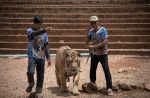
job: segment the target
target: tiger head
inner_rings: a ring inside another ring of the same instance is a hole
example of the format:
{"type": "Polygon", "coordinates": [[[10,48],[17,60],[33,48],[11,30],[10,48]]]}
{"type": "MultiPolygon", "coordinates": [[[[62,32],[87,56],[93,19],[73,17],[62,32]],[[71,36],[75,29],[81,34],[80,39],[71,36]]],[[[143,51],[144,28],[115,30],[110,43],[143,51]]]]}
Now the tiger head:
{"type": "Polygon", "coordinates": [[[80,61],[79,56],[76,50],[70,49],[71,50],[67,50],[66,54],[65,65],[65,71],[67,76],[72,76],[78,74],[80,71],[80,61]]]}

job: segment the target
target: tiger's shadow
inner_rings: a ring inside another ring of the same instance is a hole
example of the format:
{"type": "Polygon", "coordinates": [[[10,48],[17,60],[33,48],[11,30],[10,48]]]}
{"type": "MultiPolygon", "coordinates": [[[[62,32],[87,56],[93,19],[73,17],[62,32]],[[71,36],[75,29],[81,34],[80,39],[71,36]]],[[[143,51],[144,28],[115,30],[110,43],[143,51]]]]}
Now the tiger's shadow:
{"type": "Polygon", "coordinates": [[[55,94],[57,96],[69,97],[70,96],[69,92],[63,92],[61,91],[61,87],[48,87],[47,89],[51,91],[51,93],[55,94]]]}
{"type": "MultiPolygon", "coordinates": [[[[51,93],[55,94],[57,96],[61,96],[66,97],[73,96],[72,92],[71,91],[69,92],[63,92],[61,91],[61,87],[48,87],[47,89],[51,91],[51,93]]],[[[84,93],[84,91],[83,90],[79,90],[80,93],[84,93]]]]}

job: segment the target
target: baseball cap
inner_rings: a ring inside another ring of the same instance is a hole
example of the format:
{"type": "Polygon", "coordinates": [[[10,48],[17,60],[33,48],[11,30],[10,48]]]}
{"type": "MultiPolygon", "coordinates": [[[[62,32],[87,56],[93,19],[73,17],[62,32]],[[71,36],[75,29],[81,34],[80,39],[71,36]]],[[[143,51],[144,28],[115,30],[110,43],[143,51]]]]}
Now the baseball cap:
{"type": "Polygon", "coordinates": [[[41,17],[39,16],[35,16],[33,20],[35,24],[36,23],[42,23],[43,22],[41,17]]]}
{"type": "Polygon", "coordinates": [[[90,19],[90,21],[98,21],[100,19],[96,16],[91,16],[90,19]]]}

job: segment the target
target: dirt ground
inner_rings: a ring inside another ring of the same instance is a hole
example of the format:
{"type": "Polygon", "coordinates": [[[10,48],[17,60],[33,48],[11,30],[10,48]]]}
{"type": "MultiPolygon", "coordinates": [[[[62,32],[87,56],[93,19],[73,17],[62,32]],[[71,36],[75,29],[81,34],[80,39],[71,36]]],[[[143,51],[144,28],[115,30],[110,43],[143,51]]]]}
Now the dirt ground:
{"type": "MultiPolygon", "coordinates": [[[[94,98],[150,98],[150,92],[140,89],[128,91],[122,91],[114,92],[114,96],[109,96],[102,94],[88,94],[83,92],[82,88],[82,84],[89,82],[89,78],[90,60],[89,60],[87,65],[86,63],[87,57],[81,57],[81,69],[82,71],[79,85],[80,95],[78,96],[73,96],[73,95],[69,93],[65,93],[60,91],[60,87],[58,87],[56,83],[55,72],[55,68],[54,66],[55,62],[55,58],[52,58],[52,65],[49,67],[45,66],[45,77],[44,82],[43,95],[42,93],[43,98],[94,98]]],[[[28,98],[29,94],[25,92],[25,90],[28,84],[27,83],[26,70],[27,72],[27,58],[9,57],[7,58],[0,58],[0,98],[28,98]]],[[[115,55],[110,55],[109,58],[109,64],[112,76],[113,82],[114,83],[117,81],[128,84],[134,84],[138,85],[150,83],[150,57],[131,56],[115,55]],[[130,71],[118,73],[119,69],[129,68],[127,67],[132,67],[136,69],[137,70],[128,70],[130,71]]],[[[105,87],[106,87],[105,83],[105,79],[101,65],[99,63],[99,66],[97,70],[97,78],[96,82],[97,84],[100,88],[105,87]]],[[[72,88],[72,81],[68,83],[70,91],[72,88]]],[[[35,89],[34,87],[33,92],[35,89]]]]}

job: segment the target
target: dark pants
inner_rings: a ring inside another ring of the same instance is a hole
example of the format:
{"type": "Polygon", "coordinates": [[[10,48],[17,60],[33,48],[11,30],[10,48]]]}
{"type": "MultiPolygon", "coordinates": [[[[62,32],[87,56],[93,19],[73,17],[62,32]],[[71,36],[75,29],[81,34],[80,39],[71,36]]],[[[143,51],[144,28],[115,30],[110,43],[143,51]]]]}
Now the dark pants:
{"type": "Polygon", "coordinates": [[[90,74],[90,78],[91,82],[95,83],[96,79],[96,73],[98,62],[100,62],[102,66],[105,76],[106,81],[107,89],[110,88],[112,89],[112,80],[109,68],[108,63],[108,55],[107,54],[103,55],[95,55],[91,54],[91,63],[90,74]]]}
{"type": "Polygon", "coordinates": [[[45,60],[43,59],[32,58],[28,58],[28,69],[27,74],[29,86],[31,82],[32,84],[34,81],[34,77],[35,69],[36,67],[37,77],[37,82],[36,87],[38,87],[42,88],[43,87],[44,77],[45,62],[45,60]]]}

